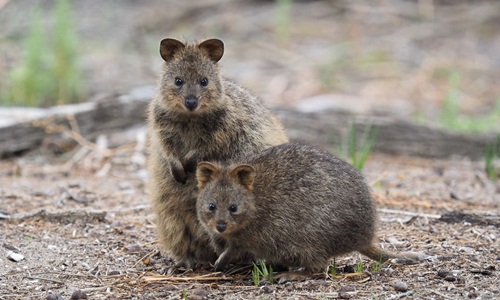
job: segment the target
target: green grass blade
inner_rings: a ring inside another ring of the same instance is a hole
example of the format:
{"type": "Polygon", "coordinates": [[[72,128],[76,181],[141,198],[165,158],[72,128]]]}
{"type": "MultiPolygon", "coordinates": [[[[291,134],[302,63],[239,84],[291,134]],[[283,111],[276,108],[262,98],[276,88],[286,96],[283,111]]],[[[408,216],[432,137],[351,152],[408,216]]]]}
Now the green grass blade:
{"type": "Polygon", "coordinates": [[[355,121],[352,121],[349,128],[349,137],[348,135],[349,143],[349,156],[353,165],[355,165],[357,161],[357,135],[356,130],[355,121]]]}
{"type": "Polygon", "coordinates": [[[359,170],[362,170],[369,156],[373,149],[376,140],[378,136],[378,133],[379,129],[377,126],[372,132],[371,128],[371,124],[365,128],[365,129],[361,143],[361,151],[359,154],[358,160],[356,162],[355,168],[359,170]]]}

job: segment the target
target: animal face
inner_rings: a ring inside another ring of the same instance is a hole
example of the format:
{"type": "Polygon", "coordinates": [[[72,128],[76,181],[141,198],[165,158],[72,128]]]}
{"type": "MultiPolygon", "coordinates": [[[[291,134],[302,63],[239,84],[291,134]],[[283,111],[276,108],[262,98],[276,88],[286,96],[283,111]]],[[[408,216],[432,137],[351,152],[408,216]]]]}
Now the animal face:
{"type": "Polygon", "coordinates": [[[197,172],[198,187],[200,188],[197,204],[198,217],[207,230],[222,237],[226,237],[239,231],[249,225],[255,213],[255,209],[254,200],[251,187],[253,182],[253,169],[251,166],[243,165],[235,167],[221,167],[215,164],[202,162],[198,165],[197,172]]]}
{"type": "Polygon", "coordinates": [[[198,45],[190,44],[186,45],[174,39],[164,39],[160,45],[160,53],[165,62],[164,72],[161,81],[161,87],[163,92],[165,105],[169,108],[185,113],[197,113],[217,106],[217,102],[222,96],[222,88],[217,61],[221,58],[223,51],[223,45],[221,41],[217,40],[208,40],[198,45]]]}

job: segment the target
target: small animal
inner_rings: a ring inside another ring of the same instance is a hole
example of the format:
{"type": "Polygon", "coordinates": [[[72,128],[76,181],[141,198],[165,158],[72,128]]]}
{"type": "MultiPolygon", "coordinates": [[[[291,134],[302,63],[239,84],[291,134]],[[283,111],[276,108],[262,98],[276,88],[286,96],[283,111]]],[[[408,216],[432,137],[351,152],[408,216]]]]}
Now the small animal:
{"type": "Polygon", "coordinates": [[[200,191],[197,202],[197,211],[199,220],[210,236],[214,247],[219,255],[215,265],[216,270],[223,269],[228,263],[233,262],[247,252],[257,259],[264,259],[273,266],[286,267],[301,267],[310,272],[318,272],[326,270],[332,257],[350,252],[357,251],[377,261],[385,261],[398,255],[384,251],[375,244],[375,234],[376,212],[369,189],[362,175],[349,164],[321,149],[310,146],[291,143],[272,147],[228,165],[211,162],[199,162],[196,174],[200,191]]]}
{"type": "Polygon", "coordinates": [[[149,156],[148,160],[149,182],[149,193],[157,219],[157,227],[160,245],[163,250],[170,253],[176,261],[177,265],[192,268],[197,263],[214,262],[217,256],[210,244],[209,238],[200,225],[196,213],[196,202],[197,192],[195,170],[198,162],[202,160],[214,160],[223,161],[248,155],[272,146],[288,142],[287,134],[281,122],[261,101],[247,90],[221,76],[218,63],[224,52],[224,43],[218,39],[211,39],[198,43],[185,43],[168,37],[160,42],[160,54],[164,61],[163,71],[158,82],[157,94],[149,105],[148,121],[149,125],[149,156]]]}

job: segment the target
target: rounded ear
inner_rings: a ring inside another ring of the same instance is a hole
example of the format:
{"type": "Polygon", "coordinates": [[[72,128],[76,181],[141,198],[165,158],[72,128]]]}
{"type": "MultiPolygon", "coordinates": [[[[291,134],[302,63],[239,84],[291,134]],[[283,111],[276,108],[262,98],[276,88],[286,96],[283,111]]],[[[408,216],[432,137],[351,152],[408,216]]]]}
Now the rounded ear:
{"type": "Polygon", "coordinates": [[[196,176],[198,183],[198,188],[202,189],[203,188],[211,181],[217,176],[221,173],[221,167],[215,164],[207,162],[200,162],[197,167],[196,172],[196,176]]]}
{"type": "Polygon", "coordinates": [[[221,40],[217,39],[211,39],[203,41],[200,45],[199,43],[198,48],[204,52],[214,63],[218,62],[222,57],[224,52],[224,44],[221,40]]]}
{"type": "Polygon", "coordinates": [[[253,188],[253,184],[255,176],[255,171],[253,167],[249,165],[243,165],[238,165],[233,168],[230,172],[230,177],[238,183],[242,185],[248,190],[252,190],[253,188]]]}
{"type": "Polygon", "coordinates": [[[160,42],[160,54],[164,61],[168,62],[169,61],[174,57],[176,53],[185,48],[185,45],[181,42],[175,39],[168,38],[164,39],[160,42]]]}

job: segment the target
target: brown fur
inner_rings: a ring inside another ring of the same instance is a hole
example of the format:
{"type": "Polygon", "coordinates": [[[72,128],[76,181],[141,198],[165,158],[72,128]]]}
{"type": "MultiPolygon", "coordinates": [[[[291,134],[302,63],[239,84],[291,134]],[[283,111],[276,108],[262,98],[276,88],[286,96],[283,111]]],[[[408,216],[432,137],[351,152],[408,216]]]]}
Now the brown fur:
{"type": "Polygon", "coordinates": [[[268,263],[282,267],[304,267],[309,271],[316,272],[325,270],[332,257],[353,251],[358,251],[377,261],[398,257],[398,255],[384,251],[374,244],[376,212],[369,189],[360,173],[349,164],[320,149],[310,146],[295,144],[286,144],[273,147],[227,166],[216,163],[203,162],[198,165],[197,174],[199,193],[197,204],[198,218],[211,237],[215,248],[220,255],[215,266],[220,269],[247,251],[256,258],[266,259],[268,263]]]}
{"type": "Polygon", "coordinates": [[[224,52],[223,43],[215,39],[205,41],[199,44],[186,44],[173,39],[164,39],[160,45],[160,53],[165,62],[163,72],[159,80],[157,94],[149,106],[149,124],[150,142],[148,167],[150,175],[149,190],[157,220],[160,246],[163,250],[171,253],[179,265],[191,267],[198,262],[213,262],[217,256],[211,247],[208,236],[201,227],[196,216],[196,200],[197,192],[194,174],[197,163],[202,160],[218,160],[223,161],[247,155],[288,141],[284,128],[275,115],[263,105],[261,101],[236,84],[221,77],[217,62],[224,52]]]}

